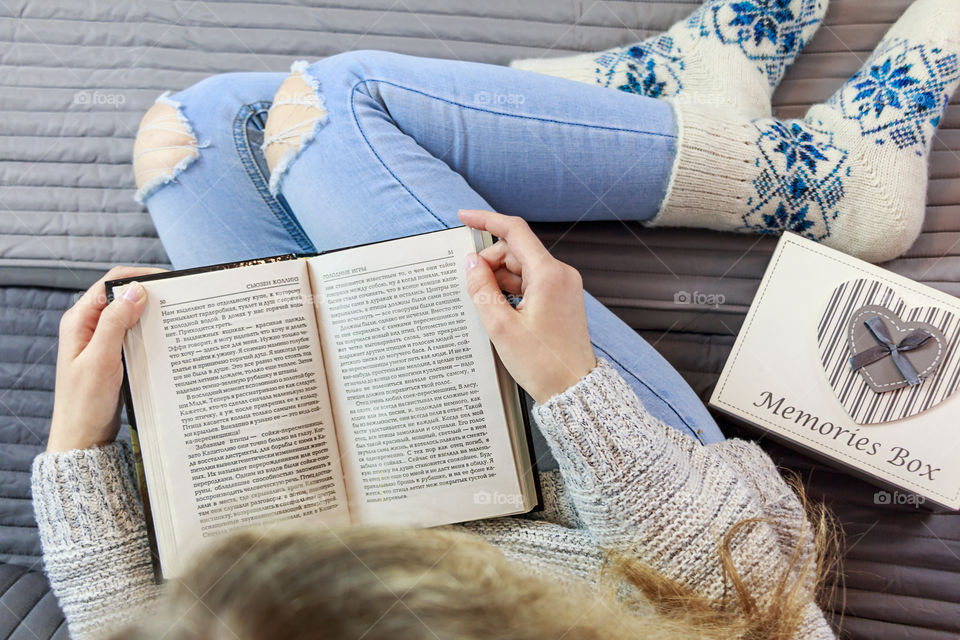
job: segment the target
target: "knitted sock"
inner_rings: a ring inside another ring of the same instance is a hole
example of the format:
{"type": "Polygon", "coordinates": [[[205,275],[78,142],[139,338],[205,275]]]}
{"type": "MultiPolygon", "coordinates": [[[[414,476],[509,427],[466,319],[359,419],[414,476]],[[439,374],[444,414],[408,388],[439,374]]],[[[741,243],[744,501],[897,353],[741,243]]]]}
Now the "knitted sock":
{"type": "Polygon", "coordinates": [[[787,69],[818,28],[829,0],[708,0],[699,10],[664,33],[630,46],[563,58],[515,60],[511,67],[552,75],[656,98],[682,96],[684,100],[706,105],[726,106],[750,117],[770,116],[770,97],[787,69]]]}
{"type": "Polygon", "coordinates": [[[916,0],[890,30],[865,64],[827,103],[813,106],[803,120],[748,119],[730,112],[696,105],[676,104],[680,140],[670,190],[658,214],[649,225],[690,226],[771,234],[789,230],[866,260],[878,262],[898,257],[911,246],[920,232],[924,216],[928,157],[935,129],[960,78],[960,0],[916,0]]]}

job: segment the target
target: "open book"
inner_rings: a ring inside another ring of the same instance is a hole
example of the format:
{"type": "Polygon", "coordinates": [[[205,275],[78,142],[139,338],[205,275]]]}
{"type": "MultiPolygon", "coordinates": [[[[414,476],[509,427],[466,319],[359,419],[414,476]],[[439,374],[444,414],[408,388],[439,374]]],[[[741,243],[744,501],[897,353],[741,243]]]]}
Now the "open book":
{"type": "Polygon", "coordinates": [[[516,385],[499,361],[466,291],[464,256],[491,244],[490,234],[458,226],[451,229],[329,252],[310,257],[283,256],[107,282],[108,296],[117,296],[135,278],[148,292],[145,312],[124,340],[128,411],[149,527],[163,576],[176,575],[184,552],[198,542],[242,526],[281,521],[300,521],[318,526],[354,523],[429,526],[528,512],[538,504],[526,413],[516,385]]]}

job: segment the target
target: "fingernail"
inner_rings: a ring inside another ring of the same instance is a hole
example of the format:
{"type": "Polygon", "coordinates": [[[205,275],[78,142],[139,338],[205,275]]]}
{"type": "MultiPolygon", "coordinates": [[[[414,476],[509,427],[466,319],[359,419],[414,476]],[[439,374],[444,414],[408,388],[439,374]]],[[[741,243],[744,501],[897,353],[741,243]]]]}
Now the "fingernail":
{"type": "Polygon", "coordinates": [[[140,300],[144,295],[145,291],[142,285],[137,282],[132,282],[122,294],[122,299],[130,303],[134,303],[140,300]]]}
{"type": "Polygon", "coordinates": [[[475,253],[467,253],[465,261],[466,270],[469,271],[476,267],[479,261],[479,256],[475,253]]]}

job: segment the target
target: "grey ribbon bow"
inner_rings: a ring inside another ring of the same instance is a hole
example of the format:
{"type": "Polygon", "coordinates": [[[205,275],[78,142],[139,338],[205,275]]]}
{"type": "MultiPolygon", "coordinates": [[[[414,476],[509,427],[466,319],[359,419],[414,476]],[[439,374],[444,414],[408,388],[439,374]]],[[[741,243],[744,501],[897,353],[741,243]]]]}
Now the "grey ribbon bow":
{"type": "Polygon", "coordinates": [[[850,364],[855,371],[874,363],[890,355],[901,376],[912,386],[920,384],[921,380],[917,372],[904,353],[919,348],[933,337],[927,330],[919,328],[915,329],[898,343],[893,342],[885,326],[879,316],[873,316],[863,322],[879,344],[851,357],[850,364]]]}

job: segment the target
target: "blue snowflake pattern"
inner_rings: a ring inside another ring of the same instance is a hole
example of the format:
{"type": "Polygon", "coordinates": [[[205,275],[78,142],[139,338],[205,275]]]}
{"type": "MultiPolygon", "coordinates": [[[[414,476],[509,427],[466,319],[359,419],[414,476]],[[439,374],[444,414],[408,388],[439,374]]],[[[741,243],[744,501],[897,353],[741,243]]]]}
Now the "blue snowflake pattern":
{"type": "Polygon", "coordinates": [[[626,82],[621,82],[613,87],[619,90],[655,98],[674,96],[684,88],[678,74],[684,69],[684,64],[672,38],[665,33],[659,36],[624,49],[605,52],[595,59],[597,79],[598,84],[608,88],[617,78],[617,72],[625,73],[626,82]]]}
{"type": "Polygon", "coordinates": [[[739,47],[746,58],[755,64],[760,72],[766,75],[771,86],[776,86],[788,67],[810,39],[821,21],[820,7],[822,0],[740,0],[735,2],[725,1],[709,2],[688,20],[687,28],[694,31],[701,37],[714,37],[724,44],[739,47]]]}
{"type": "Polygon", "coordinates": [[[714,39],[724,45],[737,46],[761,73],[765,73],[771,86],[776,86],[784,72],[815,31],[821,20],[822,0],[708,0],[702,7],[691,15],[688,20],[670,31],[632,46],[603,52],[594,59],[596,82],[601,86],[652,97],[667,97],[679,94],[684,89],[680,77],[685,67],[683,51],[670,34],[676,35],[675,29],[687,29],[694,38],[714,39]]]}
{"type": "MultiPolygon", "coordinates": [[[[772,44],[777,45],[782,26],[794,21],[795,17],[790,7],[790,0],[756,0],[735,2],[730,5],[731,9],[736,12],[736,16],[730,21],[729,26],[743,27],[752,31],[753,44],[758,46],[766,39],[770,40],[772,44]]],[[[792,33],[789,29],[785,29],[784,38],[792,33]]]]}
{"type": "Polygon", "coordinates": [[[799,209],[792,211],[788,210],[784,203],[780,201],[774,214],[764,214],[762,217],[765,225],[770,229],[774,229],[779,231],[786,230],[790,230],[799,233],[803,233],[812,227],[814,222],[807,217],[809,205],[804,205],[799,209]]]}
{"type": "Polygon", "coordinates": [[[797,120],[783,121],[769,119],[756,121],[758,154],[755,164],[760,171],[753,183],[756,194],[748,200],[749,211],[743,216],[744,228],[758,233],[778,234],[784,231],[791,231],[820,242],[830,235],[831,222],[838,216],[837,206],[844,196],[842,177],[845,173],[848,153],[833,145],[832,134],[815,128],[810,122],[797,120]]]}
{"type": "Polygon", "coordinates": [[[899,149],[911,149],[918,155],[923,155],[927,150],[947,104],[955,82],[960,76],[960,67],[957,54],[919,44],[912,44],[902,37],[883,41],[866,64],[829,101],[846,119],[858,122],[863,137],[872,137],[877,145],[892,141],[899,149]]]}
{"type": "Polygon", "coordinates": [[[793,122],[788,125],[778,122],[774,122],[773,127],[779,137],[779,141],[774,151],[783,154],[786,159],[786,168],[788,172],[797,161],[803,162],[809,169],[811,173],[816,173],[816,162],[828,160],[819,149],[812,135],[797,122],[793,122]]]}
{"type": "Polygon", "coordinates": [[[853,84],[858,91],[852,102],[866,101],[858,107],[861,112],[868,110],[872,107],[877,117],[881,115],[885,107],[889,106],[901,109],[904,101],[901,97],[906,98],[906,92],[920,81],[907,75],[913,65],[904,64],[894,68],[891,59],[886,59],[882,65],[872,65],[866,78],[853,84]]]}
{"type": "Polygon", "coordinates": [[[654,60],[648,59],[643,67],[643,72],[635,63],[628,63],[626,72],[627,82],[617,87],[619,90],[651,97],[656,98],[662,97],[666,83],[658,78],[656,72],[656,64],[654,60]]]}

